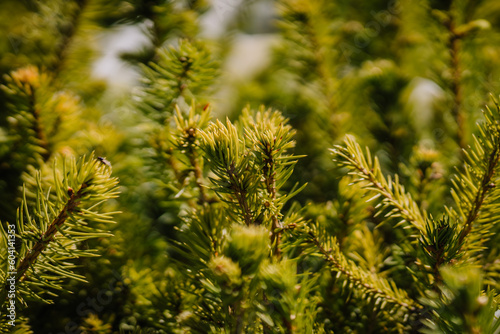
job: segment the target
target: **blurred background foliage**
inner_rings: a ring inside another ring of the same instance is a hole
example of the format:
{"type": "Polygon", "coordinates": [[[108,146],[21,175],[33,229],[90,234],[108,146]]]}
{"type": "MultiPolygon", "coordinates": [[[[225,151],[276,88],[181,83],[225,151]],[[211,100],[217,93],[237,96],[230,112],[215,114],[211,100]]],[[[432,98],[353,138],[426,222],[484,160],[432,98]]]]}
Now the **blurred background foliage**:
{"type": "MultiPolygon", "coordinates": [[[[392,231],[386,227],[371,231],[380,221],[358,193],[332,162],[328,148],[341,142],[348,132],[380,158],[382,169],[389,174],[397,173],[420,207],[438,218],[452,198],[448,193],[453,166],[462,163],[462,149],[472,143],[472,136],[483,107],[491,102],[487,93],[500,93],[500,4],[494,0],[413,1],[407,0],[348,1],[264,0],[57,0],[1,0],[0,5],[0,177],[0,221],[14,221],[22,186],[34,169],[47,169],[56,156],[78,156],[93,151],[111,161],[114,175],[120,179],[121,197],[107,205],[122,211],[113,230],[114,238],[92,241],[101,251],[101,258],[80,260],[78,270],[90,283],[71,282],[55,304],[29,307],[29,323],[36,333],[69,332],[77,327],[89,334],[133,330],[138,327],[171,333],[177,322],[190,328],[189,314],[168,312],[183,309],[176,288],[184,283],[166,250],[184,223],[179,218],[199,194],[185,185],[196,185],[180,157],[174,156],[168,128],[176,104],[185,111],[195,98],[195,108],[212,108],[217,117],[237,119],[246,105],[257,110],[261,104],[281,111],[296,131],[296,155],[304,155],[284,188],[290,190],[296,182],[309,185],[295,197],[306,219],[327,222],[347,256],[373,272],[384,272],[389,248],[381,239],[391,240],[392,231]],[[360,239],[381,251],[371,255],[360,239]],[[368,222],[369,231],[356,225],[361,221],[368,222]],[[103,293],[109,302],[95,301],[103,293]]],[[[324,299],[318,314],[326,330],[368,332],[366,328],[356,328],[374,314],[356,307],[356,295],[345,309],[335,299],[344,293],[331,288],[333,277],[327,277],[320,283],[324,299]],[[343,314],[338,320],[330,317],[339,312],[343,314]]],[[[384,332],[386,323],[379,322],[370,331],[384,332]]],[[[404,250],[400,250],[398,262],[405,263],[404,250]]],[[[449,270],[445,280],[455,285],[449,270]]],[[[404,277],[397,280],[404,288],[404,277]]]]}

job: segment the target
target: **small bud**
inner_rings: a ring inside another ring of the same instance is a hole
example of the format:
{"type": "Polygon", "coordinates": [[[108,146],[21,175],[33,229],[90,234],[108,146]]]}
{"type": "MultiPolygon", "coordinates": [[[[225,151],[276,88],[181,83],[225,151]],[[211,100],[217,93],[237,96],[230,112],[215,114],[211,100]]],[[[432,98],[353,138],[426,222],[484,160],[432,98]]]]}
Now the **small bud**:
{"type": "Polygon", "coordinates": [[[70,197],[73,196],[74,192],[72,188],[70,187],[68,187],[67,192],[67,193],[70,197]]]}

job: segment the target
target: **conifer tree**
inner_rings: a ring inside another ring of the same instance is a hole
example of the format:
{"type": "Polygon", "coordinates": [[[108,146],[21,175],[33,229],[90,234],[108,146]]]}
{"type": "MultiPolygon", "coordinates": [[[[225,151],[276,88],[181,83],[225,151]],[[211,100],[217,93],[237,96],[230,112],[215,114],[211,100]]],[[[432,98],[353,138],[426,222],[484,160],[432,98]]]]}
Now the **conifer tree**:
{"type": "MultiPolygon", "coordinates": [[[[498,182],[500,154],[500,108],[496,100],[498,7],[494,1],[329,1],[277,0],[277,42],[269,68],[237,85],[225,73],[230,38],[204,39],[200,22],[208,11],[221,9],[202,1],[82,0],[49,2],[1,2],[0,8],[15,9],[12,19],[0,12],[9,33],[0,42],[0,69],[3,75],[0,104],[0,278],[1,332],[36,333],[71,332],[100,333],[499,333],[498,182]],[[140,26],[150,43],[139,50],[120,55],[141,76],[138,87],[114,96],[105,83],[89,77],[96,33],[106,33],[122,25],[140,26]],[[230,84],[236,97],[227,98],[221,93],[230,84]],[[9,318],[12,302],[16,307],[16,319],[9,318]],[[233,111],[220,116],[220,108],[233,111]],[[492,104],[485,96],[491,90],[492,104]]],[[[238,18],[244,21],[246,2],[242,2],[238,18]]]]}

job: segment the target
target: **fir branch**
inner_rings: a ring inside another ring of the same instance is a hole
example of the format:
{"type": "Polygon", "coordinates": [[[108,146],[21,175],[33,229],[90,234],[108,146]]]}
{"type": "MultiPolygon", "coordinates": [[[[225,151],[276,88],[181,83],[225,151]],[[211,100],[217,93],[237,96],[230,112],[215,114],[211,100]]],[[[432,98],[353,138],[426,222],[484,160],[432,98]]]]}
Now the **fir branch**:
{"type": "Polygon", "coordinates": [[[228,176],[230,185],[229,186],[237,200],[245,223],[248,226],[253,223],[253,214],[251,210],[248,202],[247,197],[248,192],[242,185],[239,181],[241,177],[236,170],[234,162],[232,163],[225,170],[228,176]]]}
{"type": "Polygon", "coordinates": [[[27,90],[29,98],[29,112],[33,117],[33,121],[32,126],[39,144],[43,151],[41,155],[43,159],[43,161],[47,161],[51,154],[48,143],[42,124],[40,117],[40,109],[37,105],[36,98],[36,89],[31,83],[25,83],[29,87],[27,90]]]}
{"type": "Polygon", "coordinates": [[[189,155],[189,160],[194,171],[195,179],[196,184],[199,190],[199,199],[198,201],[200,205],[202,205],[209,202],[208,196],[207,195],[205,191],[205,186],[200,182],[203,178],[202,171],[201,167],[198,161],[198,155],[196,151],[192,150],[190,150],[189,155]]]}
{"type": "Polygon", "coordinates": [[[328,24],[331,7],[331,3],[327,1],[294,1],[282,0],[278,2],[281,8],[282,19],[280,23],[287,46],[285,51],[292,74],[297,76],[303,88],[301,92],[310,89],[310,83],[314,81],[316,89],[311,93],[320,103],[321,108],[317,110],[317,121],[320,125],[317,130],[327,128],[324,133],[329,135],[338,132],[338,126],[331,122],[332,114],[336,114],[339,108],[338,101],[336,95],[339,84],[335,79],[333,63],[341,61],[337,54],[329,52],[336,48],[337,37],[332,35],[331,29],[324,29],[328,24]]]}
{"type": "MultiPolygon", "coordinates": [[[[273,151],[270,145],[266,145],[266,149],[263,154],[268,157],[264,161],[265,167],[263,170],[264,175],[264,180],[266,187],[270,200],[274,202],[276,198],[275,158],[273,155],[273,151]]],[[[271,216],[272,221],[271,230],[271,245],[274,245],[274,253],[279,256],[280,233],[276,233],[276,231],[279,227],[279,220],[278,213],[276,213],[271,216]]]]}
{"type": "MultiPolygon", "coordinates": [[[[35,263],[39,255],[46,249],[50,242],[53,242],[56,234],[61,228],[71,214],[78,211],[78,207],[81,199],[85,193],[85,189],[90,185],[86,183],[83,183],[78,191],[78,192],[71,194],[68,200],[55,219],[50,224],[47,229],[35,244],[28,252],[26,256],[22,260],[18,266],[16,271],[17,271],[16,281],[24,280],[27,269],[35,263]]],[[[24,201],[25,206],[24,209],[27,214],[29,209],[28,209],[26,200],[24,201]]]]}
{"type": "Polygon", "coordinates": [[[80,0],[76,2],[76,8],[73,10],[72,17],[68,18],[67,25],[68,29],[62,34],[62,38],[57,47],[55,51],[55,58],[52,63],[47,66],[53,74],[53,79],[55,80],[64,67],[65,61],[68,57],[71,45],[75,37],[82,20],[84,12],[89,0],[80,0]]]}
{"type": "Polygon", "coordinates": [[[479,217],[480,210],[484,203],[487,195],[496,185],[495,183],[491,183],[496,168],[500,159],[500,147],[496,145],[489,155],[486,169],[484,172],[482,179],[471,208],[464,223],[464,228],[460,234],[459,241],[463,241],[463,240],[470,232],[472,228],[473,222],[479,217]]]}
{"type": "Polygon", "coordinates": [[[498,201],[500,193],[496,186],[499,181],[498,176],[500,157],[500,134],[499,125],[500,107],[497,103],[495,112],[488,108],[483,112],[485,123],[478,125],[479,131],[478,136],[474,136],[474,146],[464,151],[465,160],[463,171],[459,171],[453,180],[452,195],[458,209],[458,214],[454,210],[448,209],[450,216],[461,220],[462,228],[457,242],[466,244],[466,248],[476,253],[483,249],[483,245],[490,237],[496,222],[496,215],[498,211],[498,201]]]}
{"type": "Polygon", "coordinates": [[[179,107],[176,105],[175,109],[176,109],[175,121],[177,125],[177,133],[174,134],[174,139],[177,149],[183,154],[187,155],[190,166],[192,168],[195,178],[195,183],[199,191],[199,195],[198,204],[203,204],[215,201],[209,198],[205,190],[205,186],[203,183],[203,172],[199,157],[199,131],[206,127],[210,118],[210,110],[207,104],[200,114],[196,114],[196,108],[193,102],[193,104],[189,110],[187,119],[184,117],[179,107]]]}
{"type": "Polygon", "coordinates": [[[151,168],[161,174],[162,174],[166,171],[171,171],[173,174],[173,178],[181,185],[183,184],[184,180],[182,169],[178,161],[174,156],[174,149],[169,139],[169,127],[163,127],[156,130],[150,137],[148,142],[154,152],[151,157],[151,168]]]}
{"type": "Polygon", "coordinates": [[[279,196],[279,190],[289,178],[297,161],[298,156],[288,155],[287,150],[295,145],[292,139],[294,133],[286,123],[285,118],[278,113],[258,112],[255,121],[246,110],[241,119],[242,125],[246,130],[244,137],[228,119],[225,125],[218,121],[209,125],[206,131],[200,131],[201,140],[200,147],[211,166],[213,172],[218,178],[209,178],[216,187],[216,192],[221,199],[229,204],[229,208],[244,220],[246,225],[254,224],[261,224],[268,219],[277,226],[283,205],[305,187],[294,187],[287,195],[279,196]],[[238,212],[233,210],[238,207],[238,212]]]}
{"type": "Polygon", "coordinates": [[[44,96],[43,90],[46,79],[46,75],[34,66],[27,66],[18,69],[5,76],[5,84],[0,87],[5,96],[7,108],[5,118],[7,122],[6,135],[0,151],[0,172],[3,180],[0,184],[0,192],[6,194],[6,198],[0,201],[0,215],[10,221],[14,221],[16,209],[19,204],[20,190],[22,186],[22,173],[26,172],[30,167],[37,168],[50,157],[49,145],[44,130],[40,113],[41,96],[44,96]]]}
{"type": "Polygon", "coordinates": [[[436,222],[431,216],[427,221],[425,233],[422,233],[419,240],[419,244],[422,250],[424,263],[420,263],[420,258],[417,262],[424,270],[429,272],[432,276],[430,284],[435,290],[442,279],[440,269],[443,265],[449,264],[458,259],[464,254],[460,252],[463,243],[459,241],[458,224],[454,221],[450,221],[449,217],[445,216],[436,222]]]}
{"type": "Polygon", "coordinates": [[[398,308],[403,308],[412,312],[420,308],[420,305],[413,300],[409,298],[405,291],[398,288],[393,281],[378,276],[374,273],[364,270],[359,267],[353,262],[345,257],[340,250],[336,238],[330,238],[324,233],[319,231],[320,227],[313,224],[311,227],[299,227],[297,232],[294,232],[295,228],[291,229],[292,233],[299,234],[299,240],[295,243],[307,248],[305,252],[312,255],[319,256],[326,260],[332,270],[337,272],[339,276],[345,277],[350,284],[350,288],[356,287],[361,290],[363,296],[368,296],[367,303],[373,298],[377,307],[383,310],[388,303],[398,308]],[[319,235],[321,235],[324,241],[320,240],[319,235]]]}
{"type": "Polygon", "coordinates": [[[229,204],[229,209],[242,219],[247,226],[254,223],[255,218],[253,205],[257,200],[257,189],[260,177],[250,162],[251,157],[248,151],[246,152],[244,140],[239,137],[236,127],[227,119],[225,125],[218,121],[209,125],[206,131],[200,131],[201,141],[200,146],[205,156],[212,166],[212,171],[218,178],[210,178],[212,182],[216,187],[216,193],[221,199],[229,204]]]}
{"type": "Polygon", "coordinates": [[[269,211],[269,217],[271,221],[270,231],[271,235],[271,243],[274,248],[274,254],[279,255],[279,246],[281,234],[278,230],[281,226],[279,221],[282,216],[281,210],[286,200],[287,201],[302,189],[305,185],[296,191],[295,188],[288,194],[281,196],[278,192],[291,175],[294,167],[298,160],[301,156],[295,156],[288,154],[288,150],[295,146],[295,142],[292,138],[296,133],[288,123],[287,125],[288,120],[277,111],[266,110],[262,107],[253,117],[248,107],[244,109],[241,117],[242,125],[245,129],[245,134],[249,148],[255,157],[256,170],[258,169],[263,181],[267,199],[264,200],[265,211],[269,211]]]}
{"type": "Polygon", "coordinates": [[[138,106],[145,114],[162,123],[171,115],[175,105],[179,102],[185,102],[189,103],[209,91],[213,82],[217,78],[218,70],[218,64],[213,58],[206,48],[202,43],[190,42],[186,40],[180,40],[178,48],[163,48],[158,50],[157,59],[155,62],[151,62],[148,66],[142,66],[144,73],[143,81],[144,86],[137,96],[138,106]]]}
{"type": "Polygon", "coordinates": [[[495,299],[495,291],[491,290],[483,291],[483,276],[480,270],[473,266],[445,266],[440,270],[443,277],[443,282],[439,286],[439,293],[434,291],[430,293],[422,299],[422,303],[429,309],[429,317],[423,319],[423,323],[429,330],[423,329],[421,333],[498,333],[500,326],[500,320],[496,313],[498,310],[498,303],[495,299]]]}
{"type": "Polygon", "coordinates": [[[224,208],[220,206],[220,203],[215,203],[210,206],[204,206],[199,209],[188,216],[182,217],[184,224],[179,229],[178,240],[173,240],[170,247],[174,260],[181,266],[191,270],[196,269],[197,274],[200,274],[212,257],[220,255],[225,239],[225,235],[224,231],[229,227],[229,221],[226,216],[224,208]]]}
{"type": "Polygon", "coordinates": [[[425,230],[425,223],[424,218],[426,215],[425,211],[421,212],[418,205],[405,190],[404,186],[399,183],[399,179],[396,174],[393,181],[384,177],[377,157],[372,160],[371,155],[368,149],[365,157],[360,146],[355,140],[353,136],[347,135],[345,141],[346,146],[337,146],[331,150],[335,157],[334,161],[350,170],[349,174],[356,176],[360,178],[354,182],[367,182],[366,189],[374,191],[377,194],[368,201],[370,201],[382,196],[382,202],[376,207],[390,208],[390,211],[384,217],[399,217],[403,219],[395,226],[398,226],[406,222],[408,223],[419,231],[425,230]]]}
{"type": "Polygon", "coordinates": [[[46,76],[35,67],[30,65],[16,70],[6,77],[6,84],[1,87],[10,101],[10,109],[11,116],[17,119],[16,126],[19,124],[24,128],[17,130],[20,132],[27,132],[32,131],[34,139],[30,140],[29,136],[22,138],[16,146],[22,144],[28,146],[31,144],[36,147],[31,148],[34,153],[38,151],[43,161],[47,161],[51,154],[49,150],[49,144],[43,127],[40,112],[41,114],[37,93],[46,80],[46,76]]]}
{"type": "MultiPolygon", "coordinates": [[[[95,224],[112,223],[112,213],[99,213],[98,208],[104,201],[117,197],[117,180],[111,177],[111,168],[92,156],[71,162],[68,167],[65,161],[62,170],[63,178],[61,179],[54,165],[53,192],[44,193],[40,172],[36,177],[36,204],[30,209],[25,195],[18,211],[16,229],[17,240],[21,242],[17,252],[16,266],[10,263],[8,269],[0,267],[0,276],[2,284],[6,284],[7,277],[14,272],[16,281],[19,285],[19,294],[15,296],[24,305],[27,297],[47,302],[42,296],[44,293],[55,295],[50,289],[61,289],[61,283],[63,278],[70,278],[84,281],[84,277],[73,272],[74,265],[66,260],[81,257],[96,256],[95,252],[91,250],[79,249],[78,245],[83,241],[94,238],[111,236],[108,232],[100,229],[95,224]],[[40,287],[50,288],[44,290],[40,287]]],[[[3,243],[0,248],[7,248],[6,240],[7,232],[2,227],[3,243]]],[[[5,302],[5,294],[2,294],[1,304],[5,302]]]]}
{"type": "Polygon", "coordinates": [[[461,78],[460,49],[461,38],[462,36],[456,32],[455,24],[455,20],[452,14],[450,13],[447,20],[444,23],[449,35],[448,40],[448,49],[450,57],[450,64],[452,75],[451,88],[453,99],[452,114],[457,124],[457,142],[461,149],[466,148],[466,115],[462,109],[462,102],[463,98],[461,78]]]}

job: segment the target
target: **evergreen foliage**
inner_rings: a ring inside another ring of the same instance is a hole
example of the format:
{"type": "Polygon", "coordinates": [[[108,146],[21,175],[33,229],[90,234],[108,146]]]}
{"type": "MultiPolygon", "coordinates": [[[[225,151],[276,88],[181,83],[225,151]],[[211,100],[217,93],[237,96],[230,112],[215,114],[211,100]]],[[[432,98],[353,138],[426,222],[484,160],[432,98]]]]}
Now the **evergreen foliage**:
{"type": "MultiPolygon", "coordinates": [[[[116,178],[110,178],[110,167],[104,164],[93,156],[87,159],[81,159],[78,163],[74,160],[63,164],[60,174],[55,172],[53,182],[54,192],[43,190],[40,172],[35,177],[36,186],[34,190],[36,199],[31,209],[28,204],[27,193],[23,189],[23,200],[17,212],[17,224],[7,224],[5,229],[2,225],[2,257],[3,267],[0,272],[2,284],[2,309],[5,310],[10,304],[27,307],[28,300],[53,302],[44,295],[56,296],[54,290],[62,290],[62,279],[71,279],[85,281],[85,277],[73,272],[74,264],[67,260],[83,257],[96,256],[95,250],[82,248],[85,241],[91,238],[100,238],[110,236],[100,225],[112,222],[111,213],[101,213],[97,210],[103,202],[117,196],[116,178]]],[[[1,319],[4,331],[9,327],[7,316],[1,319]]]]}
{"type": "Polygon", "coordinates": [[[500,7],[493,1],[325,1],[289,0],[212,4],[201,1],[82,0],[10,1],[0,2],[0,26],[7,32],[0,39],[0,286],[0,333],[500,333],[500,251],[499,242],[500,105],[486,93],[498,93],[500,7]],[[260,16],[251,14],[260,3],[274,6],[278,22],[272,33],[276,41],[269,64],[258,74],[237,81],[228,70],[234,40],[260,16]],[[140,49],[119,53],[120,63],[141,76],[135,86],[120,93],[90,74],[97,54],[95,37],[126,27],[140,29],[147,42],[140,49]],[[212,14],[228,15],[234,10],[237,22],[227,20],[227,34],[220,38],[206,38],[203,21],[212,14]]]}

